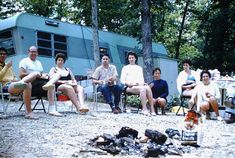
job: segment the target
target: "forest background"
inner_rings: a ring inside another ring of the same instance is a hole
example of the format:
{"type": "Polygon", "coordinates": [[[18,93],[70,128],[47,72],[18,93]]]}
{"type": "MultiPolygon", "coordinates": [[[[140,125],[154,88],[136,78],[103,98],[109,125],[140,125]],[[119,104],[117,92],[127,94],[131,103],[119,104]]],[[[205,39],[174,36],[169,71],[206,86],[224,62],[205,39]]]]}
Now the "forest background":
{"type": "MultiPolygon", "coordinates": [[[[92,3],[95,1],[97,4],[97,9],[98,29],[114,32],[133,37],[138,38],[140,42],[143,42],[143,38],[146,34],[145,31],[150,31],[150,41],[161,43],[166,47],[170,58],[181,60],[187,58],[191,59],[194,68],[207,69],[213,69],[217,68],[223,75],[227,74],[234,75],[235,67],[235,0],[107,0],[48,0],[0,0],[0,19],[4,19],[21,12],[26,12],[47,17],[82,25],[92,26],[92,3]],[[143,23],[147,22],[150,24],[148,29],[144,29],[143,23]],[[147,12],[142,11],[147,7],[147,12]]],[[[179,65],[180,70],[183,67],[179,65]]]]}

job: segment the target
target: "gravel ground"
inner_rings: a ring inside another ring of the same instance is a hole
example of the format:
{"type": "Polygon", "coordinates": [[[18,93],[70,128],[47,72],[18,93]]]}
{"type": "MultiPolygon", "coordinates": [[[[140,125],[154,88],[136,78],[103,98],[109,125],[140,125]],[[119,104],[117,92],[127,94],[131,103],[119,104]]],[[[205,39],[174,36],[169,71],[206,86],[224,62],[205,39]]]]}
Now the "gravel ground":
{"type": "MultiPolygon", "coordinates": [[[[50,116],[42,112],[36,112],[40,118],[39,120],[30,120],[24,119],[24,112],[18,112],[17,109],[20,103],[12,103],[9,108],[7,117],[0,116],[0,157],[9,157],[26,158],[43,157],[62,158],[77,157],[81,158],[88,157],[106,158],[113,157],[119,158],[120,157],[128,158],[137,157],[144,157],[139,155],[118,155],[114,156],[108,153],[100,155],[95,152],[97,149],[88,145],[88,140],[104,133],[117,134],[121,127],[126,126],[133,128],[139,132],[139,136],[143,136],[145,129],[153,129],[158,131],[164,133],[167,128],[179,129],[179,126],[183,120],[183,116],[177,116],[173,113],[168,113],[164,116],[160,115],[150,117],[134,113],[124,113],[116,115],[111,113],[108,105],[99,104],[99,111],[97,112],[93,110],[92,103],[86,101],[86,103],[91,109],[87,115],[79,115],[71,111],[70,107],[66,104],[59,104],[58,109],[64,113],[64,117],[56,117],[50,116]]],[[[171,142],[175,145],[183,148],[185,152],[180,156],[170,155],[160,156],[163,157],[188,157],[192,158],[196,157],[211,158],[235,158],[235,124],[228,125],[223,122],[208,119],[204,125],[204,135],[201,147],[198,148],[187,146],[182,147],[179,140],[172,139],[168,138],[167,142],[171,142]]]]}

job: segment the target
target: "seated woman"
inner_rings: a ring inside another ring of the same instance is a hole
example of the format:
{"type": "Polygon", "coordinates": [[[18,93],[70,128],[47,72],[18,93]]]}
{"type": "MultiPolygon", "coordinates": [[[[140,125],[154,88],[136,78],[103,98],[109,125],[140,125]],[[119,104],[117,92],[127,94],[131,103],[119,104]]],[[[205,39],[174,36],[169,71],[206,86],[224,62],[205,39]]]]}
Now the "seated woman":
{"type": "Polygon", "coordinates": [[[129,52],[127,56],[129,63],[128,65],[124,66],[121,72],[121,82],[127,86],[126,92],[135,94],[139,94],[141,102],[142,108],[142,114],[147,115],[149,115],[146,104],[148,99],[150,106],[151,115],[156,115],[155,110],[153,104],[153,100],[151,88],[144,82],[143,70],[142,69],[140,66],[136,65],[138,58],[135,52],[129,52]]]}
{"type": "Polygon", "coordinates": [[[65,68],[64,65],[66,59],[64,54],[60,53],[58,53],[55,58],[56,66],[57,67],[52,67],[49,73],[50,79],[50,81],[45,85],[42,88],[45,90],[53,84],[55,83],[57,90],[62,92],[66,95],[68,96],[71,101],[75,106],[78,112],[83,113],[85,113],[89,111],[89,109],[85,107],[84,100],[84,91],[82,86],[78,85],[72,72],[69,68],[65,68]]]}
{"type": "Polygon", "coordinates": [[[155,68],[153,71],[154,80],[151,82],[149,86],[150,86],[153,94],[153,103],[155,107],[155,112],[158,113],[157,108],[157,106],[160,106],[163,116],[165,113],[165,107],[167,103],[167,101],[166,97],[167,97],[169,92],[168,91],[168,85],[166,81],[161,79],[161,69],[159,68],[155,68]]]}
{"type": "Polygon", "coordinates": [[[194,88],[199,81],[199,79],[198,79],[196,71],[190,69],[191,61],[188,59],[186,59],[182,61],[183,68],[184,70],[179,73],[177,80],[177,88],[180,94],[184,96],[191,96],[194,88]]]}
{"type": "Polygon", "coordinates": [[[195,100],[197,100],[197,110],[205,114],[207,114],[207,119],[210,119],[209,112],[210,112],[214,111],[217,117],[217,120],[222,121],[223,119],[223,118],[219,116],[218,103],[219,98],[220,100],[220,94],[218,86],[213,82],[210,81],[211,75],[209,71],[205,70],[203,70],[200,75],[200,80],[201,78],[202,83],[198,84],[195,88],[195,90],[189,102],[189,104],[193,105],[195,102],[195,100]],[[197,99],[195,99],[196,97],[197,99]]]}

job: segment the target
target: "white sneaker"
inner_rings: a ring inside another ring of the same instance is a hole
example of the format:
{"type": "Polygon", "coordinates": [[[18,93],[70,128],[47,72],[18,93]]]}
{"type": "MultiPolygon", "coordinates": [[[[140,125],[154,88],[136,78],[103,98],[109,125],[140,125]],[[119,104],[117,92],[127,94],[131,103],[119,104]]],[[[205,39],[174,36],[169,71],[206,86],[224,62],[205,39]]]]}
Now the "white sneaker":
{"type": "Polygon", "coordinates": [[[217,120],[219,121],[223,121],[223,118],[221,116],[217,116],[217,120]]]}
{"type": "Polygon", "coordinates": [[[42,89],[46,91],[53,89],[55,87],[54,84],[44,84],[46,85],[42,86],[42,89]]]}
{"type": "Polygon", "coordinates": [[[56,111],[56,109],[55,105],[49,105],[49,107],[48,114],[54,116],[61,117],[64,116],[60,113],[56,111]]]}

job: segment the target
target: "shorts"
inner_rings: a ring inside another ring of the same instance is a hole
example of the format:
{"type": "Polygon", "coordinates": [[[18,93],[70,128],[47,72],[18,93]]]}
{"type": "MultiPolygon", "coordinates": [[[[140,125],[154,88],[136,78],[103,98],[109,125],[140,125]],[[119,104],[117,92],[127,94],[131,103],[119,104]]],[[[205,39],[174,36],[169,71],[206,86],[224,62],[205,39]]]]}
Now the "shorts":
{"type": "Polygon", "coordinates": [[[2,87],[3,94],[4,93],[8,93],[8,89],[11,83],[12,82],[9,82],[5,84],[6,85],[2,87]]]}
{"type": "Polygon", "coordinates": [[[42,86],[46,84],[49,80],[47,79],[42,79],[40,78],[35,80],[31,83],[32,85],[32,96],[43,97],[47,97],[47,91],[44,91],[42,88],[42,86]]]}

